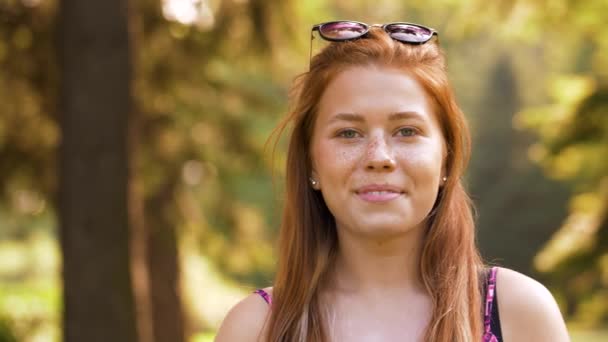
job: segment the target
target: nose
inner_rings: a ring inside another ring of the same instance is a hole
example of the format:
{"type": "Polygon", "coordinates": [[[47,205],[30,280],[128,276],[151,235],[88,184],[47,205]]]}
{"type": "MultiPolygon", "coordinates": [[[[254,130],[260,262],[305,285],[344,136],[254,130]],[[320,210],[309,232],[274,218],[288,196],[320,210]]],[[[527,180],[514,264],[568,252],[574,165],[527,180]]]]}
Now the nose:
{"type": "Polygon", "coordinates": [[[383,137],[376,137],[370,141],[367,147],[365,163],[365,168],[370,171],[391,171],[395,169],[396,163],[391,147],[386,141],[383,137]]]}

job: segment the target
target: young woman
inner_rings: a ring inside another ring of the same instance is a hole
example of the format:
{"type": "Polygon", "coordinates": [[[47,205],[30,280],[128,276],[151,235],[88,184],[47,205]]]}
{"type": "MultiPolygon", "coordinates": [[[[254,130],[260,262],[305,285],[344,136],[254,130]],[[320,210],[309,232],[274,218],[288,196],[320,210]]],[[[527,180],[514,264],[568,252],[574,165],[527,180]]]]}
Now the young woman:
{"type": "Polygon", "coordinates": [[[569,341],[565,325],[554,299],[545,287],[528,277],[509,269],[484,267],[476,249],[471,204],[461,180],[469,157],[470,143],[467,125],[447,79],[444,56],[438,45],[435,30],[418,25],[403,23],[369,26],[363,23],[342,21],[315,25],[312,29],[331,43],[311,60],[310,70],[297,79],[293,110],[283,125],[292,124],[287,164],[285,205],[280,234],[278,267],[274,287],[257,291],[234,307],[226,317],[217,335],[216,342],[278,341],[450,341],[569,341]]]}

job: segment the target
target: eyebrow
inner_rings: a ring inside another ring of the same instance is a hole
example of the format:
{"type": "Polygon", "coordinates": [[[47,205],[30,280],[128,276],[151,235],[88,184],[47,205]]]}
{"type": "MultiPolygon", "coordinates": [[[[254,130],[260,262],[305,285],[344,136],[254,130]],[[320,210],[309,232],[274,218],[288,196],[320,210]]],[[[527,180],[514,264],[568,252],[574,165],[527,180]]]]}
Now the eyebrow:
{"type": "MultiPolygon", "coordinates": [[[[331,123],[337,121],[365,122],[364,118],[361,114],[355,113],[338,113],[331,118],[329,122],[331,123]]],[[[424,120],[424,118],[420,113],[413,111],[405,111],[403,112],[397,112],[389,114],[388,120],[393,121],[413,118],[417,119],[424,120]]]]}
{"type": "Polygon", "coordinates": [[[362,115],[355,113],[338,113],[331,118],[329,122],[331,123],[337,121],[345,121],[360,122],[364,122],[365,120],[362,115]]]}
{"type": "Polygon", "coordinates": [[[421,114],[415,111],[406,111],[404,112],[399,112],[391,113],[389,116],[389,120],[392,121],[405,119],[409,119],[411,118],[423,120],[425,119],[421,114]]]}

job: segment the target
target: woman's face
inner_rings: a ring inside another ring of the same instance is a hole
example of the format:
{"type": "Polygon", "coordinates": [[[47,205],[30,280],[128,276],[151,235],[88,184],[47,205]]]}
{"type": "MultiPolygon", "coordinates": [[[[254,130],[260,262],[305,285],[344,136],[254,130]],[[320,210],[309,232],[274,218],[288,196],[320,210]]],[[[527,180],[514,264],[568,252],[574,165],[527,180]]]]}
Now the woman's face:
{"type": "Polygon", "coordinates": [[[443,168],[445,155],[444,141],[439,124],[430,101],[421,85],[406,73],[397,69],[380,67],[351,67],[338,74],[330,83],[321,98],[313,134],[311,149],[313,170],[311,176],[319,184],[314,187],[320,190],[328,207],[336,219],[338,229],[376,237],[388,237],[403,233],[424,225],[424,221],[434,204],[444,172],[443,168]]]}

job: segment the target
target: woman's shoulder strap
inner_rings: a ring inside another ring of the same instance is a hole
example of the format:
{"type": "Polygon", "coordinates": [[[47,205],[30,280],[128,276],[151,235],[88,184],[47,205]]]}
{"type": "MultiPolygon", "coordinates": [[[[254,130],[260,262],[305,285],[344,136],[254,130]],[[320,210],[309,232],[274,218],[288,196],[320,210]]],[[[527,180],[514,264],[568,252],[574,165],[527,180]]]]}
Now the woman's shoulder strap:
{"type": "Polygon", "coordinates": [[[272,299],[269,293],[267,292],[263,289],[258,289],[253,292],[261,296],[268,305],[271,305],[272,303],[272,299]]]}
{"type": "Polygon", "coordinates": [[[484,319],[484,337],[483,341],[502,341],[502,336],[500,324],[500,320],[498,314],[498,303],[496,293],[496,284],[498,267],[491,267],[487,273],[485,292],[484,319]]]}

